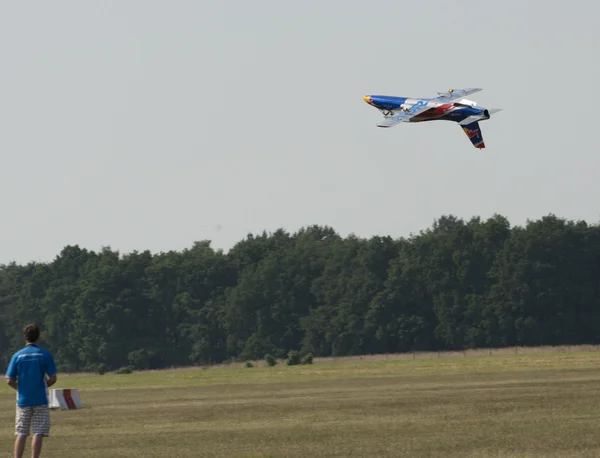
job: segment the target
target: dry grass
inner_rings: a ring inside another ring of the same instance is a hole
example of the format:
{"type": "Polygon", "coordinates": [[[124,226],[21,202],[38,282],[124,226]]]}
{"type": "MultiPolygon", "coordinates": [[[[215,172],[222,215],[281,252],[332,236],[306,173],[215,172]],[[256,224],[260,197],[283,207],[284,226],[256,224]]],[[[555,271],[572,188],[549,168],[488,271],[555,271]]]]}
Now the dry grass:
{"type": "MultiPolygon", "coordinates": [[[[177,370],[106,376],[81,375],[61,377],[58,387],[78,387],[88,408],[80,411],[53,412],[53,437],[46,440],[44,457],[76,457],[361,457],[541,457],[600,456],[600,352],[591,351],[517,354],[511,351],[493,355],[387,360],[380,357],[373,361],[322,361],[312,366],[177,370]]],[[[14,422],[14,393],[6,386],[0,389],[0,458],[9,457],[12,446],[14,422]]]]}

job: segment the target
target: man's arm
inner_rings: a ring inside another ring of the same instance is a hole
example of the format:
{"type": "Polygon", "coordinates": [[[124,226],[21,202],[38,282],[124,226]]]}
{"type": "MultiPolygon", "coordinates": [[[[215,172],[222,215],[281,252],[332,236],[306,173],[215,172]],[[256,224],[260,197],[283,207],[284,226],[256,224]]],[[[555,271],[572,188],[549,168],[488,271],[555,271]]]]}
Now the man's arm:
{"type": "Polygon", "coordinates": [[[13,355],[11,359],[7,370],[5,375],[7,383],[10,387],[16,390],[18,385],[17,380],[17,376],[18,372],[17,367],[17,361],[15,357],[17,355],[13,355]]]}
{"type": "Polygon", "coordinates": [[[50,387],[56,383],[57,379],[57,375],[55,374],[51,376],[47,379],[47,387],[50,387]]]}
{"type": "Polygon", "coordinates": [[[57,380],[57,369],[53,358],[51,354],[47,352],[47,375],[48,373],[47,386],[48,388],[55,384],[57,380]]]}

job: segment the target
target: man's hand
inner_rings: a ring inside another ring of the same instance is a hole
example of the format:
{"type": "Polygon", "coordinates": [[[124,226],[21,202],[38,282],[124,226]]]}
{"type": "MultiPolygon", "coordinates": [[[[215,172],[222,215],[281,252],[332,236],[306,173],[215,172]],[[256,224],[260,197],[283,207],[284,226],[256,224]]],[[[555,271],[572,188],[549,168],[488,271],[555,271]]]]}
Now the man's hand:
{"type": "Polygon", "coordinates": [[[55,374],[51,376],[47,379],[47,387],[50,387],[56,383],[57,379],[57,375],[55,374]]]}
{"type": "Polygon", "coordinates": [[[16,390],[18,385],[17,380],[15,379],[7,378],[7,384],[12,388],[16,390]]]}

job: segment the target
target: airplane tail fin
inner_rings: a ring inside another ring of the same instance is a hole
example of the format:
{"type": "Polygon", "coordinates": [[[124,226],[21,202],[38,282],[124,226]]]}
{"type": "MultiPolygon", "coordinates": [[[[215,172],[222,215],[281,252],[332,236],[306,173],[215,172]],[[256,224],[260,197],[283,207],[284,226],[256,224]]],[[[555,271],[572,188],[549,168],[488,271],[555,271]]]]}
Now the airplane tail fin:
{"type": "Polygon", "coordinates": [[[476,121],[466,125],[461,125],[463,130],[471,142],[476,148],[480,149],[485,148],[485,145],[480,127],[478,121],[476,121]]]}

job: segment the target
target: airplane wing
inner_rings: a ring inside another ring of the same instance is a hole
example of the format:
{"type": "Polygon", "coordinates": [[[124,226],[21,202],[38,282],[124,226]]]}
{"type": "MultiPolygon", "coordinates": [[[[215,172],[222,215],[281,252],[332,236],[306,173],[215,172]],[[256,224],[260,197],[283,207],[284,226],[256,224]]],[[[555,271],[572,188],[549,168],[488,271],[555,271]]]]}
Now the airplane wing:
{"type": "Polygon", "coordinates": [[[466,125],[461,125],[463,130],[471,142],[476,148],[480,149],[485,148],[485,144],[483,138],[481,130],[477,121],[476,121],[466,125]]]}
{"type": "Polygon", "coordinates": [[[431,108],[426,101],[419,101],[408,110],[408,112],[400,111],[396,112],[392,115],[387,117],[383,120],[377,123],[377,127],[382,127],[386,128],[391,127],[401,122],[406,121],[415,116],[431,108]]]}
{"type": "Polygon", "coordinates": [[[438,96],[433,100],[437,101],[441,101],[448,102],[456,99],[463,98],[474,93],[482,91],[482,88],[464,88],[462,89],[451,89],[447,92],[444,93],[438,92],[438,96]]]}

